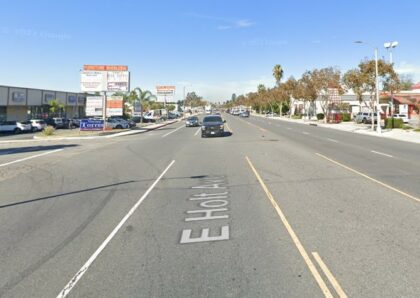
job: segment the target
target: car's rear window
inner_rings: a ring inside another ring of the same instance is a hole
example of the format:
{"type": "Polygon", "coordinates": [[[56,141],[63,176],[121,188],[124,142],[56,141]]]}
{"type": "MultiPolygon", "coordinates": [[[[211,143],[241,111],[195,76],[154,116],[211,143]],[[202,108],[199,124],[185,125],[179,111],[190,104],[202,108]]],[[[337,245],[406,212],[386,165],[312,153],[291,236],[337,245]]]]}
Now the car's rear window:
{"type": "Polygon", "coordinates": [[[209,117],[205,117],[203,120],[203,122],[222,122],[222,121],[221,117],[215,116],[211,116],[209,117]]]}

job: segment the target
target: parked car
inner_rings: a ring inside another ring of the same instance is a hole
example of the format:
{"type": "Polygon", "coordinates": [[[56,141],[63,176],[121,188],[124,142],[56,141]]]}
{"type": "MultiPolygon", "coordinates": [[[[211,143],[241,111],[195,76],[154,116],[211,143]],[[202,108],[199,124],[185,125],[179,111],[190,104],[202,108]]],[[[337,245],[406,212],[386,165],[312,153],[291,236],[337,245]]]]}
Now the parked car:
{"type": "Polygon", "coordinates": [[[368,124],[366,123],[370,122],[370,116],[369,118],[370,113],[366,112],[358,112],[355,117],[354,120],[357,123],[361,123],[368,124]]]}
{"type": "Polygon", "coordinates": [[[30,121],[25,121],[21,122],[16,122],[17,126],[21,133],[22,132],[32,132],[33,128],[30,121]]]}
{"type": "Polygon", "coordinates": [[[403,114],[394,114],[392,117],[396,119],[402,119],[403,121],[403,123],[409,123],[409,119],[407,115],[403,114]]]}
{"type": "Polygon", "coordinates": [[[268,114],[267,112],[265,116],[268,117],[276,117],[279,115],[276,113],[269,112],[268,114]]]}
{"type": "Polygon", "coordinates": [[[129,119],[125,120],[128,122],[130,128],[135,127],[136,127],[137,124],[136,123],[133,119],[129,119]]]}
{"type": "Polygon", "coordinates": [[[50,126],[52,126],[57,129],[60,128],[64,128],[65,124],[65,123],[62,118],[54,117],[56,118],[49,118],[45,119],[46,124],[50,126]]]}
{"type": "Polygon", "coordinates": [[[106,126],[110,127],[113,129],[125,129],[129,128],[129,124],[126,120],[119,118],[108,118],[106,122],[106,126]]]}
{"type": "Polygon", "coordinates": [[[185,124],[186,122],[186,127],[194,127],[199,126],[199,121],[198,117],[194,116],[191,116],[187,118],[185,124]]]}
{"type": "Polygon", "coordinates": [[[32,127],[32,131],[42,131],[47,125],[47,124],[44,120],[40,119],[32,119],[30,120],[32,127]]]}
{"type": "Polygon", "coordinates": [[[17,134],[21,132],[21,129],[18,128],[17,123],[16,121],[4,121],[0,122],[0,132],[3,133],[12,133],[10,132],[17,134]]]}
{"type": "Polygon", "coordinates": [[[203,138],[209,136],[224,136],[224,125],[225,121],[223,120],[222,120],[221,116],[215,115],[208,115],[210,116],[205,116],[201,125],[201,137],[203,138]]]}

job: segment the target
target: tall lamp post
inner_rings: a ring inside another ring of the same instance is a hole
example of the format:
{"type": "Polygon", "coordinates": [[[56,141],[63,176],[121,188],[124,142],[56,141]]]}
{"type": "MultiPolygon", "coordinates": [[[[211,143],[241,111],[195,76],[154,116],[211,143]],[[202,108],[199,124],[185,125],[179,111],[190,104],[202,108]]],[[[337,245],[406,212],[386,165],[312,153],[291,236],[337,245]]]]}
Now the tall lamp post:
{"type": "MultiPolygon", "coordinates": [[[[379,83],[378,64],[378,48],[376,47],[374,48],[375,60],[375,82],[376,96],[376,100],[377,120],[377,133],[380,134],[381,134],[381,122],[380,124],[381,118],[380,114],[379,97],[379,83]]],[[[353,43],[362,44],[366,44],[370,45],[368,43],[361,41],[356,41],[353,43]]],[[[373,118],[373,112],[372,114],[372,118],[373,118]]],[[[374,123],[374,119],[371,120],[373,120],[374,123]]]]}
{"type": "MultiPolygon", "coordinates": [[[[389,58],[390,64],[393,64],[393,60],[392,49],[396,47],[397,47],[398,43],[397,41],[392,41],[394,42],[388,42],[384,43],[384,47],[389,51],[389,58]]],[[[390,96],[391,94],[391,111],[392,125],[392,129],[394,124],[393,118],[394,112],[394,104],[393,93],[393,89],[391,85],[390,96]]]]}

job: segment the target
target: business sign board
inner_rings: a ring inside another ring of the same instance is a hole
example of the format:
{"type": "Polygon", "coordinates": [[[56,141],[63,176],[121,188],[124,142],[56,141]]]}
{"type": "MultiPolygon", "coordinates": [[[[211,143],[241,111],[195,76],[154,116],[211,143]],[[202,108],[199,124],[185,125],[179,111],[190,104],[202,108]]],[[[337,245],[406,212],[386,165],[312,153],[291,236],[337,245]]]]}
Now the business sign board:
{"type": "Polygon", "coordinates": [[[170,102],[174,102],[175,90],[175,86],[156,86],[157,103],[158,102],[163,102],[165,103],[170,102]]]}
{"type": "Polygon", "coordinates": [[[88,96],[86,99],[86,112],[85,110],[86,116],[102,116],[103,108],[103,97],[101,96],[88,96]]]}
{"type": "Polygon", "coordinates": [[[55,94],[49,93],[45,93],[44,96],[44,104],[48,104],[51,101],[55,99],[55,94]]]}
{"type": "Polygon", "coordinates": [[[107,85],[107,79],[106,72],[94,71],[83,71],[81,74],[81,91],[84,92],[99,92],[106,91],[107,85]]]}
{"type": "Polygon", "coordinates": [[[107,74],[107,91],[114,92],[122,91],[123,92],[128,92],[129,90],[129,72],[127,71],[108,71],[107,74]]]}
{"type": "Polygon", "coordinates": [[[83,70],[81,73],[81,91],[84,92],[118,92],[116,91],[129,92],[129,82],[130,78],[127,66],[119,65],[84,65],[83,70]]]}
{"type": "Polygon", "coordinates": [[[122,116],[123,114],[123,97],[121,96],[110,96],[112,97],[107,97],[106,110],[106,115],[107,117],[114,116],[122,116]]]}
{"type": "Polygon", "coordinates": [[[104,128],[104,120],[94,119],[82,119],[80,122],[80,131],[102,131],[104,128]]]}
{"type": "Polygon", "coordinates": [[[12,95],[12,102],[17,103],[22,103],[26,101],[26,93],[24,92],[13,92],[12,95]]]}

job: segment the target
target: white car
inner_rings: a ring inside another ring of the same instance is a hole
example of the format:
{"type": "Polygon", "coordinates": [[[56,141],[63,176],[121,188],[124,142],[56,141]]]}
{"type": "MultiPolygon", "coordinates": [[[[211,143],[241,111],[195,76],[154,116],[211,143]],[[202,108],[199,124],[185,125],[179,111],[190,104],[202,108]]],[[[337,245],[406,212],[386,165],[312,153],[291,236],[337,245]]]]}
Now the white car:
{"type": "Polygon", "coordinates": [[[22,132],[32,132],[33,127],[32,126],[30,121],[24,121],[22,122],[16,122],[17,126],[18,129],[22,132]]]}
{"type": "Polygon", "coordinates": [[[393,118],[398,119],[402,119],[403,121],[403,123],[409,123],[409,120],[407,115],[403,114],[395,114],[394,113],[393,118]]]}
{"type": "Polygon", "coordinates": [[[128,122],[122,119],[116,118],[110,118],[106,121],[106,125],[111,128],[114,129],[125,129],[130,128],[130,126],[128,122]]]}
{"type": "Polygon", "coordinates": [[[47,125],[45,121],[41,119],[31,119],[30,121],[32,126],[32,130],[35,131],[42,131],[47,125]]]}

